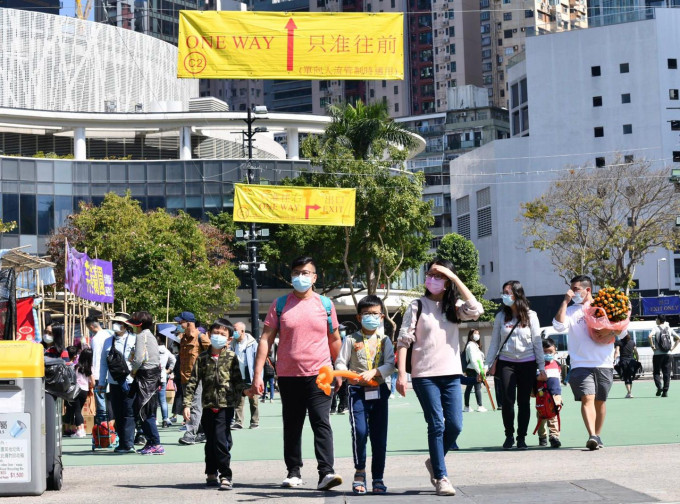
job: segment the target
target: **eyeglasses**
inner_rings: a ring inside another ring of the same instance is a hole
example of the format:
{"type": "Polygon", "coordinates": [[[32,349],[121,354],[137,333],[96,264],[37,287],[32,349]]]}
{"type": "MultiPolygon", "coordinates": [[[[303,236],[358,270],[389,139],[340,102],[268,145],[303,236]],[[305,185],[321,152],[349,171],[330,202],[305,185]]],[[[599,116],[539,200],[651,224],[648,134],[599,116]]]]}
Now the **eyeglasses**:
{"type": "Polygon", "coordinates": [[[427,273],[426,276],[426,278],[441,280],[447,279],[446,278],[446,277],[440,274],[434,273],[427,273]]]}
{"type": "Polygon", "coordinates": [[[305,277],[310,276],[316,274],[314,271],[310,271],[306,270],[296,271],[295,270],[291,272],[291,277],[296,278],[294,277],[303,276],[305,277]]]}

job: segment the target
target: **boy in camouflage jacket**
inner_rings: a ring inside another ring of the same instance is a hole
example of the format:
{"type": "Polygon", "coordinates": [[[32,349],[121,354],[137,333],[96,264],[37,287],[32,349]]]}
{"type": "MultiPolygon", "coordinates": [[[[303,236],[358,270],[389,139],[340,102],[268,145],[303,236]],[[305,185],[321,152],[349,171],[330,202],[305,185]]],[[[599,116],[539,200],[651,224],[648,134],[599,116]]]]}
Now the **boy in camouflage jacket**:
{"type": "Polygon", "coordinates": [[[184,416],[188,421],[192,400],[198,383],[202,381],[203,387],[202,393],[203,415],[201,421],[206,436],[205,457],[207,486],[219,486],[219,490],[232,490],[232,472],[230,466],[230,451],[233,443],[230,426],[234,413],[234,407],[239,404],[240,399],[247,387],[240,372],[239,363],[234,353],[227,348],[227,344],[234,332],[234,328],[228,320],[220,318],[210,328],[211,347],[199,355],[193,367],[191,375],[184,392],[184,416]]]}

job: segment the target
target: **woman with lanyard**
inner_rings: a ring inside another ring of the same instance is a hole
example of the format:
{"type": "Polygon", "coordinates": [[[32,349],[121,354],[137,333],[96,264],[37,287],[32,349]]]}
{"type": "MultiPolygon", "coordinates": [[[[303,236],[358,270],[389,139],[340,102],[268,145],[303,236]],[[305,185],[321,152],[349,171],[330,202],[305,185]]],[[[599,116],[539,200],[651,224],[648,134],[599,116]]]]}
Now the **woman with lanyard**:
{"type": "Polygon", "coordinates": [[[405,312],[398,340],[398,370],[397,391],[405,397],[407,386],[407,364],[411,366],[412,385],[420,403],[428,426],[428,445],[430,457],[425,463],[437,495],[455,496],[455,490],[448,477],[444,458],[448,451],[457,449],[456,441],[462,429],[463,418],[462,409],[462,396],[460,380],[463,373],[460,355],[459,322],[467,320],[476,320],[483,312],[483,307],[455,273],[453,263],[444,259],[438,259],[428,265],[425,284],[426,288],[425,295],[411,303],[405,312]],[[408,348],[412,346],[412,355],[408,357],[408,348]]]}
{"type": "Polygon", "coordinates": [[[370,435],[372,453],[371,473],[372,477],[372,493],[382,494],[388,491],[383,481],[385,463],[388,421],[388,401],[391,393],[384,379],[394,372],[394,350],[390,339],[385,336],[381,328],[384,317],[382,300],[373,294],[359,300],[357,320],[361,322],[361,329],[343,340],[342,346],[335,364],[336,369],[353,371],[361,376],[361,380],[350,380],[349,391],[349,411],[355,472],[352,488],[355,494],[363,494],[367,493],[366,472],[366,445],[370,435]],[[368,382],[372,380],[378,381],[379,387],[369,387],[368,382]]]}
{"type": "Polygon", "coordinates": [[[488,352],[486,363],[489,367],[488,374],[494,376],[494,380],[501,380],[503,401],[501,409],[506,438],[502,449],[511,449],[515,443],[514,421],[515,417],[514,407],[516,399],[518,405],[517,438],[517,449],[522,450],[528,449],[525,440],[531,415],[530,397],[536,380],[547,381],[539,321],[536,313],[529,309],[529,302],[519,281],[513,280],[503,284],[502,297],[503,309],[496,314],[491,341],[488,352]],[[537,378],[537,368],[540,372],[537,378]]]}

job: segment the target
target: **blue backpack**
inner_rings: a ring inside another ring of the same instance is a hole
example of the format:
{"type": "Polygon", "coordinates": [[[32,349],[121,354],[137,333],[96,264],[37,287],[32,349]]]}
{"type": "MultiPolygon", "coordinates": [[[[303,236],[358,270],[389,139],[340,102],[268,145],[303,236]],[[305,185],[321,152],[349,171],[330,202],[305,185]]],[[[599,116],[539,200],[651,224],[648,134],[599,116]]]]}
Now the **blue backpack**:
{"type": "MultiPolygon", "coordinates": [[[[334,330],[332,323],[331,313],[332,311],[332,303],[330,299],[326,296],[320,295],[321,302],[327,313],[327,318],[329,334],[333,334],[334,330]]],[[[276,309],[277,317],[280,327],[280,318],[284,308],[289,295],[285,295],[277,298],[276,301],[276,309]]]]}

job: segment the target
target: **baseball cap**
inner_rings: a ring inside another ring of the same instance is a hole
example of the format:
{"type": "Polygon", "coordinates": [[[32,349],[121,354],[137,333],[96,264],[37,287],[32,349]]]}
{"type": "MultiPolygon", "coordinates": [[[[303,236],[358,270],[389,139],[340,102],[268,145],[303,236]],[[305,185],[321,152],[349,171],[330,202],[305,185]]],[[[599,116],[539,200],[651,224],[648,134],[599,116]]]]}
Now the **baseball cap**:
{"type": "Polygon", "coordinates": [[[193,313],[187,311],[183,311],[179,316],[174,318],[175,323],[176,322],[180,322],[184,321],[192,323],[196,323],[196,319],[193,313]]]}

